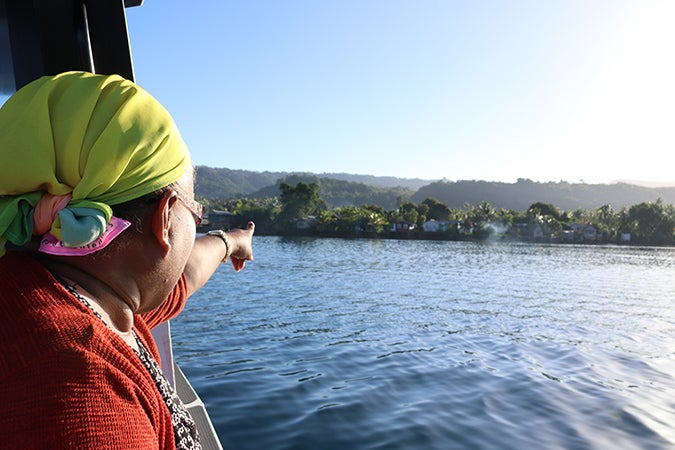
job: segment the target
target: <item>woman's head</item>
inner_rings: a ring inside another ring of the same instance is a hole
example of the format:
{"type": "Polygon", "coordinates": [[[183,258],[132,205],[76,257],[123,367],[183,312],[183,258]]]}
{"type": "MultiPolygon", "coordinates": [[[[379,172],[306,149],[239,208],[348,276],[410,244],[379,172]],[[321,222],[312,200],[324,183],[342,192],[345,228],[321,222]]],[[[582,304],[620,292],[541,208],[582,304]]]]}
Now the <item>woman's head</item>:
{"type": "Polygon", "coordinates": [[[148,93],[133,83],[118,76],[95,75],[83,72],[70,72],[59,75],[43,77],[24,87],[8,100],[0,110],[0,197],[0,242],[3,238],[19,246],[24,245],[36,231],[42,231],[46,219],[50,235],[56,237],[65,248],[85,247],[100,239],[115,223],[111,208],[151,194],[180,180],[191,167],[189,152],[168,112],[148,93]]]}

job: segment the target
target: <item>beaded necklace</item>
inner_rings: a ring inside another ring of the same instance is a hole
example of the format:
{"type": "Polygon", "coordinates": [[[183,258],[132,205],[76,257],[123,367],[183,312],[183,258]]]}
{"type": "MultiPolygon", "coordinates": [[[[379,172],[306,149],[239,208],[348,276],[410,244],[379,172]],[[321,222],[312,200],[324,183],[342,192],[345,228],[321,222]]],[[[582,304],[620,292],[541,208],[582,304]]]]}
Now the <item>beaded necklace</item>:
{"type": "MultiPolygon", "coordinates": [[[[198,432],[194,420],[166,378],[155,360],[132,329],[133,336],[139,350],[132,348],[151,376],[170,413],[174,431],[176,450],[197,450],[201,449],[198,432]]],[[[86,307],[111,330],[115,332],[114,328],[106,322],[99,312],[94,309],[89,300],[77,291],[75,287],[58,278],[58,280],[66,290],[86,307]]]]}

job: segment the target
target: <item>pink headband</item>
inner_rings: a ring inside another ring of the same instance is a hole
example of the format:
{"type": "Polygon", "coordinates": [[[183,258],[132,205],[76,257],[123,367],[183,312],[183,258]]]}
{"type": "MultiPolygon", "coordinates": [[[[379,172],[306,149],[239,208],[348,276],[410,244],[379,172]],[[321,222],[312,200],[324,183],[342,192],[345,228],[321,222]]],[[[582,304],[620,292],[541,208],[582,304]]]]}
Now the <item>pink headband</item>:
{"type": "Polygon", "coordinates": [[[56,237],[49,232],[58,213],[66,207],[72,198],[72,193],[60,196],[44,193],[34,208],[33,223],[33,235],[42,235],[40,247],[41,252],[55,255],[74,256],[82,256],[90,254],[105,247],[115,238],[130,225],[130,222],[113,216],[107,226],[106,229],[99,237],[89,244],[77,247],[67,247],[56,237]]]}

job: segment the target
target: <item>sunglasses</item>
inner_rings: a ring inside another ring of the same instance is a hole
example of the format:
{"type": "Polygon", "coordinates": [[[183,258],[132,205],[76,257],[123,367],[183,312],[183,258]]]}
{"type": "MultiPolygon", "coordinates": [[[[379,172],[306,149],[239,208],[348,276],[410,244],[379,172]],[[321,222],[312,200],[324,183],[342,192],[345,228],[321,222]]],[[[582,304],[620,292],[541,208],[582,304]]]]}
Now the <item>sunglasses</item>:
{"type": "Polygon", "coordinates": [[[201,224],[202,220],[203,206],[202,204],[194,200],[189,201],[185,200],[180,197],[177,197],[180,202],[189,210],[194,217],[195,223],[197,225],[201,224]]]}

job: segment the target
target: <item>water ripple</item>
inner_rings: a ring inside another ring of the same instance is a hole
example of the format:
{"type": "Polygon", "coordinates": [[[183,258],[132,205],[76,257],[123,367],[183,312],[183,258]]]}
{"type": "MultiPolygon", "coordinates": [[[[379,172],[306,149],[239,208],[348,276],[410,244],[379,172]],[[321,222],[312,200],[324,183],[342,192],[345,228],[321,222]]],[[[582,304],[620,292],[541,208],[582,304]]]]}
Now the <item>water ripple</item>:
{"type": "Polygon", "coordinates": [[[206,403],[225,448],[250,449],[358,448],[363,449],[607,449],[668,449],[675,445],[675,249],[456,243],[449,242],[289,239],[256,238],[256,259],[239,275],[225,267],[190,301],[183,314],[173,323],[176,357],[206,403]]]}

